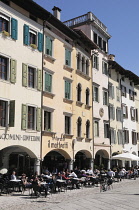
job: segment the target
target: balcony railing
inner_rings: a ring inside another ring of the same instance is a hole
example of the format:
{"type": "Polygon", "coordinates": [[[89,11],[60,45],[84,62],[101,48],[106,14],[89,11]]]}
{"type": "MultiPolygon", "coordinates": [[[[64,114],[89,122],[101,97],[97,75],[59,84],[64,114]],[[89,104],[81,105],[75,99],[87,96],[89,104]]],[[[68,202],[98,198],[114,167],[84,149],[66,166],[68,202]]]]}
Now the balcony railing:
{"type": "Polygon", "coordinates": [[[64,22],[64,23],[67,27],[71,27],[77,25],[81,23],[83,23],[87,21],[93,21],[97,23],[97,25],[99,25],[103,30],[107,32],[107,28],[94,14],[90,12],[87,12],[89,13],[83,15],[69,20],[64,22]]]}

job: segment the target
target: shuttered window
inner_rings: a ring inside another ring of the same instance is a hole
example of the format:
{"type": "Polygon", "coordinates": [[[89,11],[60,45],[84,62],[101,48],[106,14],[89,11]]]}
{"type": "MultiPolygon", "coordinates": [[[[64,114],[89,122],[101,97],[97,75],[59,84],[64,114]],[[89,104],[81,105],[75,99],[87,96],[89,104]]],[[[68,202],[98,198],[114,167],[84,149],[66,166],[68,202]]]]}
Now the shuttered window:
{"type": "Polygon", "coordinates": [[[45,91],[51,92],[52,90],[52,75],[46,72],[45,73],[45,91]]]}
{"type": "Polygon", "coordinates": [[[110,82],[108,86],[109,90],[109,97],[113,99],[114,99],[114,87],[110,82]]]}
{"type": "Polygon", "coordinates": [[[15,125],[15,100],[11,101],[10,100],[9,109],[9,127],[14,127],[15,125]]]}
{"type": "Polygon", "coordinates": [[[46,36],[46,42],[45,53],[48,55],[52,56],[52,47],[53,41],[50,37],[46,36]]]}
{"type": "Polygon", "coordinates": [[[1,100],[0,101],[0,126],[5,127],[6,127],[6,123],[7,125],[6,120],[6,116],[8,111],[7,108],[7,104],[8,102],[1,100]]]}
{"type": "Polygon", "coordinates": [[[109,138],[109,124],[108,123],[104,123],[104,138],[109,138]]]}
{"type": "Polygon", "coordinates": [[[70,99],[71,95],[70,97],[71,87],[71,83],[67,81],[65,81],[65,98],[70,99]]]}
{"type": "Polygon", "coordinates": [[[95,86],[93,88],[93,101],[99,102],[99,88],[95,86]]]}
{"type": "Polygon", "coordinates": [[[71,51],[67,49],[65,49],[65,65],[69,66],[70,68],[71,66],[71,51]]]}
{"type": "Polygon", "coordinates": [[[0,56],[0,79],[7,80],[8,80],[8,59],[4,57],[0,56]]]}
{"type": "Polygon", "coordinates": [[[31,106],[29,106],[25,104],[22,104],[22,109],[21,124],[21,128],[24,130],[28,129],[30,130],[34,130],[41,131],[41,108],[37,107],[38,108],[31,106]]]}
{"type": "Polygon", "coordinates": [[[118,144],[123,144],[123,136],[124,138],[123,134],[124,136],[123,130],[118,130],[117,134],[118,136],[118,144]]]}
{"type": "Polygon", "coordinates": [[[108,64],[106,62],[102,61],[102,73],[106,75],[108,75],[108,64]]]}
{"type": "Polygon", "coordinates": [[[22,85],[25,87],[37,88],[37,90],[41,91],[42,89],[42,71],[41,69],[31,68],[33,67],[26,65],[28,64],[22,64],[22,85]]]}

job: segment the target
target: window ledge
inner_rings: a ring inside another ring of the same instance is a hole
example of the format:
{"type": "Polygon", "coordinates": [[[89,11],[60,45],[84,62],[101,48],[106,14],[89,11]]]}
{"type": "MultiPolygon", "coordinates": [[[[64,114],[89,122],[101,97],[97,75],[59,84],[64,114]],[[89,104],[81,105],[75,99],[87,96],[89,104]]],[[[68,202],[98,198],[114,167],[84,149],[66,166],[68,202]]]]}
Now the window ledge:
{"type": "Polygon", "coordinates": [[[89,105],[85,105],[85,109],[90,109],[92,107],[89,105]]]}
{"type": "MultiPolygon", "coordinates": [[[[26,129],[25,132],[32,133],[37,133],[37,131],[35,130],[26,129]]],[[[38,132],[40,132],[39,130],[38,132]]]]}
{"type": "Polygon", "coordinates": [[[80,71],[80,70],[77,69],[76,71],[76,75],[77,74],[84,78],[85,79],[90,80],[92,78],[86,74],[85,73],[80,71]]]}
{"type": "Polygon", "coordinates": [[[80,102],[81,101],[76,101],[76,105],[81,107],[84,103],[80,102]]]}
{"type": "Polygon", "coordinates": [[[89,142],[93,139],[89,138],[85,138],[86,143],[87,142],[89,142]]]}
{"type": "Polygon", "coordinates": [[[73,103],[73,100],[65,98],[63,98],[63,102],[71,104],[73,103]]]}
{"type": "Polygon", "coordinates": [[[48,97],[52,97],[52,98],[56,95],[52,93],[47,91],[43,91],[43,95],[48,97]]]}
{"type": "Polygon", "coordinates": [[[67,65],[64,65],[63,67],[64,69],[70,71],[71,73],[74,69],[67,65]]]}
{"type": "Polygon", "coordinates": [[[44,57],[52,61],[53,63],[56,59],[51,56],[47,54],[44,54],[44,57]]]}
{"type": "Polygon", "coordinates": [[[65,138],[69,138],[70,139],[74,136],[71,134],[64,134],[63,137],[65,138]]]}
{"type": "Polygon", "coordinates": [[[85,138],[82,137],[76,137],[77,141],[81,141],[85,138]]]}
{"type": "Polygon", "coordinates": [[[42,134],[48,136],[53,136],[57,133],[56,132],[48,131],[44,130],[43,132],[42,130],[42,134]]]}

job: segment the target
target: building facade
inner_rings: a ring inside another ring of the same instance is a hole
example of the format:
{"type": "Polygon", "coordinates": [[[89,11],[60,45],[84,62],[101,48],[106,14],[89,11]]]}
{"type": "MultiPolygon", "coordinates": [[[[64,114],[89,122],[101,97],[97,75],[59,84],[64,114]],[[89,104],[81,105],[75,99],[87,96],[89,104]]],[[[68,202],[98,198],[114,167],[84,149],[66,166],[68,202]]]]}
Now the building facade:
{"type": "Polygon", "coordinates": [[[108,41],[111,37],[107,31],[107,28],[93,13],[89,12],[88,13],[79,17],[74,18],[65,22],[64,22],[68,27],[72,28],[81,29],[98,47],[98,49],[93,50],[92,53],[92,70],[93,92],[93,121],[94,127],[93,125],[94,135],[94,163],[97,167],[101,165],[106,168],[110,166],[110,162],[111,150],[109,135],[109,123],[108,100],[108,46],[108,41]]]}
{"type": "Polygon", "coordinates": [[[41,126],[40,116],[41,118],[41,91],[42,47],[42,39],[43,27],[41,25],[30,18],[31,14],[30,12],[20,7],[12,1],[5,2],[7,3],[0,2],[0,167],[11,169],[16,168],[18,173],[29,170],[38,170],[38,161],[40,158],[41,126]]]}
{"type": "MultiPolygon", "coordinates": [[[[44,83],[43,88],[43,124],[42,150],[43,168],[48,167],[49,170],[61,170],[65,168],[73,169],[73,167],[89,167],[93,158],[92,113],[92,102],[91,98],[92,94],[92,82],[91,77],[92,73],[91,58],[91,50],[98,47],[80,30],[73,31],[57,20],[57,28],[47,22],[45,23],[44,36],[45,43],[44,44],[44,65],[43,69],[44,73],[43,79],[44,83]],[[64,31],[65,27],[68,34],[68,36],[64,31]],[[83,43],[86,42],[86,45],[83,43]]],[[[55,7],[53,8],[55,17],[60,17],[60,9],[55,7]]]]}

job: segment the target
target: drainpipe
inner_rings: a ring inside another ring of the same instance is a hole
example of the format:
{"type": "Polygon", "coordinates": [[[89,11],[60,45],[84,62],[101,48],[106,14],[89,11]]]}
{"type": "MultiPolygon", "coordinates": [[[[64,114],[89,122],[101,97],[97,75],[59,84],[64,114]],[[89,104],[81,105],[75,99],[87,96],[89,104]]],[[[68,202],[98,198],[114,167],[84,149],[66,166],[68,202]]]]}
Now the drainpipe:
{"type": "Polygon", "coordinates": [[[42,83],[41,98],[41,135],[40,150],[40,172],[42,172],[42,140],[43,134],[42,136],[43,126],[43,94],[44,80],[44,76],[43,72],[44,64],[43,59],[44,61],[44,32],[46,20],[47,22],[51,17],[52,16],[50,12],[49,15],[47,19],[45,20],[43,20],[43,35],[42,50],[42,83]]]}
{"type": "MultiPolygon", "coordinates": [[[[92,82],[92,138],[93,136],[92,143],[92,151],[93,149],[92,154],[93,155],[92,162],[92,169],[94,172],[94,124],[93,115],[93,66],[91,66],[91,69],[92,71],[91,70],[92,76],[91,74],[92,82]]],[[[93,53],[91,56],[91,65],[92,65],[93,61],[93,53]]]]}
{"type": "MultiPolygon", "coordinates": [[[[111,127],[110,120],[110,108],[109,103],[110,105],[109,94],[109,88],[108,91],[108,111],[109,125],[109,133],[110,147],[110,160],[109,158],[110,164],[109,163],[110,169],[112,165],[111,164],[112,150],[111,146],[112,148],[111,141],[111,134],[110,125],[111,127]]],[[[110,69],[108,66],[108,88],[109,86],[109,76],[110,78],[109,73],[109,69],[110,69]]],[[[109,67],[109,64],[108,65],[109,67]]]]}

